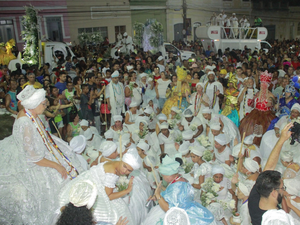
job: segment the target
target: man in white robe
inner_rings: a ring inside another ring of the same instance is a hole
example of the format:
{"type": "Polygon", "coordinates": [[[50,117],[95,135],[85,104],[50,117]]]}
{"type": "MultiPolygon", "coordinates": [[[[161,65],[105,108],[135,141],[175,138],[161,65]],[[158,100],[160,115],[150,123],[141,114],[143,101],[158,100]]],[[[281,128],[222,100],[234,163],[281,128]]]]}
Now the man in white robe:
{"type": "Polygon", "coordinates": [[[122,83],[120,82],[119,81],[119,72],[116,70],[112,75],[112,80],[107,86],[105,91],[105,95],[107,100],[108,106],[109,111],[110,109],[111,115],[111,124],[114,124],[113,117],[115,115],[121,115],[121,113],[125,113],[125,108],[124,104],[125,100],[124,88],[122,83]]]}
{"type": "Polygon", "coordinates": [[[204,93],[206,93],[210,100],[210,108],[213,109],[214,112],[218,114],[220,109],[219,102],[219,98],[220,94],[223,95],[223,88],[222,84],[218,81],[215,81],[215,73],[212,71],[211,70],[208,74],[208,81],[205,83],[204,88],[204,93]]]}
{"type": "Polygon", "coordinates": [[[126,48],[126,53],[129,54],[132,52],[134,52],[133,41],[131,36],[128,36],[127,32],[126,31],[123,35],[124,39],[123,37],[123,43],[125,44],[126,48]]]}

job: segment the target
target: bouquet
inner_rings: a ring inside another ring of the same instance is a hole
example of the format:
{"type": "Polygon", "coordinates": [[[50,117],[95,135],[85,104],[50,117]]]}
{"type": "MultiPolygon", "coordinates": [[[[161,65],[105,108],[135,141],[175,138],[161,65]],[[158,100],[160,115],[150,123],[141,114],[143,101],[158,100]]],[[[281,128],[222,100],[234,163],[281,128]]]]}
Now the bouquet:
{"type": "Polygon", "coordinates": [[[140,132],[138,132],[138,135],[140,139],[144,139],[148,133],[148,129],[144,126],[142,133],[140,132]]]}
{"type": "Polygon", "coordinates": [[[177,113],[174,118],[178,121],[182,120],[181,119],[181,117],[180,113],[177,113]]]}
{"type": "Polygon", "coordinates": [[[154,118],[155,114],[156,113],[152,112],[149,117],[149,119],[151,122],[154,118]]]}
{"type": "Polygon", "coordinates": [[[203,154],[202,159],[206,161],[206,162],[210,162],[213,158],[213,153],[209,150],[205,150],[203,154]]]}
{"type": "Polygon", "coordinates": [[[224,210],[228,209],[232,211],[233,210],[235,209],[235,200],[231,199],[233,200],[228,201],[224,200],[218,200],[218,203],[220,203],[224,210]]]}
{"type": "Polygon", "coordinates": [[[173,119],[169,119],[167,122],[169,123],[169,125],[171,128],[172,130],[176,125],[176,123],[177,121],[173,119]]]}
{"type": "Polygon", "coordinates": [[[211,142],[210,144],[209,138],[202,135],[200,136],[196,139],[201,145],[207,149],[212,149],[211,142]]]}
{"type": "Polygon", "coordinates": [[[119,192],[127,189],[128,188],[129,180],[126,176],[120,176],[119,179],[116,184],[118,191],[119,192]]]}
{"type": "Polygon", "coordinates": [[[201,199],[200,197],[203,206],[206,207],[214,200],[216,200],[217,195],[218,196],[217,192],[219,191],[220,187],[220,185],[214,182],[213,178],[211,177],[212,178],[207,178],[204,183],[201,184],[201,188],[203,189],[203,194],[202,192],[201,199]]]}
{"type": "Polygon", "coordinates": [[[193,124],[191,124],[189,128],[193,131],[197,131],[195,130],[199,127],[197,125],[193,124]]]}
{"type": "Polygon", "coordinates": [[[183,163],[182,168],[184,169],[185,173],[186,174],[190,173],[194,165],[194,163],[188,163],[185,157],[182,157],[183,163]]]}
{"type": "Polygon", "coordinates": [[[177,136],[175,140],[175,142],[180,143],[178,142],[182,142],[183,138],[181,134],[177,136]]]}

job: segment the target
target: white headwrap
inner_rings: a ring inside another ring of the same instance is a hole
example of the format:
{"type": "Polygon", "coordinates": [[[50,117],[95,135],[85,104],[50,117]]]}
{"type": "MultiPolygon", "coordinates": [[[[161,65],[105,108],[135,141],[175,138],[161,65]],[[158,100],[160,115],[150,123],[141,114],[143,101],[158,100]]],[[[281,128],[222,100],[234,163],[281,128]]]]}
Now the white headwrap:
{"type": "Polygon", "coordinates": [[[272,210],[268,210],[263,214],[262,219],[262,225],[278,225],[276,224],[285,225],[295,225],[294,220],[292,216],[281,209],[280,210],[274,209],[270,209],[272,210]]]}
{"type": "Polygon", "coordinates": [[[82,119],[80,123],[79,122],[80,126],[89,126],[89,122],[87,120],[83,119],[82,119]]]}
{"type": "Polygon", "coordinates": [[[78,135],[78,136],[73,137],[70,142],[70,146],[75,153],[79,154],[83,152],[86,146],[86,142],[87,142],[86,138],[82,135],[78,135]]]}
{"type": "Polygon", "coordinates": [[[223,174],[224,175],[225,174],[225,170],[222,166],[218,165],[214,165],[212,168],[212,176],[216,174],[223,174]]]}
{"type": "Polygon", "coordinates": [[[130,141],[130,134],[129,133],[125,133],[123,134],[122,135],[122,145],[126,146],[130,141]]]}
{"type": "Polygon", "coordinates": [[[114,115],[113,118],[114,121],[121,121],[122,123],[122,116],[120,115],[114,115]]]}
{"type": "Polygon", "coordinates": [[[165,215],[163,225],[169,225],[178,224],[182,225],[182,224],[186,225],[190,225],[191,224],[189,218],[189,217],[186,211],[185,210],[178,207],[173,207],[169,209],[165,215]]]}
{"type": "Polygon", "coordinates": [[[211,66],[207,65],[205,68],[205,73],[206,71],[207,70],[213,70],[211,66]]]}
{"type": "Polygon", "coordinates": [[[153,168],[157,163],[156,157],[152,155],[148,155],[144,158],[144,162],[147,166],[151,167],[152,164],[153,168]]]}
{"type": "Polygon", "coordinates": [[[169,128],[169,124],[166,122],[162,122],[164,123],[160,124],[159,128],[160,126],[160,129],[168,129],[169,128]]]}
{"type": "Polygon", "coordinates": [[[182,136],[184,140],[191,140],[193,137],[193,131],[191,130],[186,130],[182,132],[182,136]]]}
{"type": "Polygon", "coordinates": [[[211,74],[215,76],[215,73],[212,71],[208,72],[208,76],[209,75],[211,74]]]}
{"type": "Polygon", "coordinates": [[[210,129],[213,130],[218,130],[218,132],[221,128],[221,124],[218,122],[214,122],[216,123],[212,123],[210,126],[210,129]]]}
{"type": "Polygon", "coordinates": [[[130,65],[126,67],[128,72],[129,71],[134,68],[133,67],[133,66],[130,65]]]}
{"type": "Polygon", "coordinates": [[[190,142],[188,141],[183,141],[183,142],[180,146],[178,150],[178,152],[182,154],[183,155],[185,155],[189,153],[190,149],[189,148],[190,142]]]}
{"type": "Polygon", "coordinates": [[[114,134],[112,130],[109,130],[105,132],[104,135],[105,139],[110,139],[114,137],[114,134]]]}
{"type": "Polygon", "coordinates": [[[193,114],[192,110],[188,108],[189,109],[186,109],[183,113],[183,114],[185,118],[188,117],[192,117],[193,115],[193,114]]]}
{"type": "Polygon", "coordinates": [[[173,111],[177,113],[180,111],[178,107],[177,106],[173,106],[171,109],[171,111],[173,111]]]}
{"type": "Polygon", "coordinates": [[[158,120],[167,120],[167,116],[166,115],[161,113],[161,115],[160,113],[157,117],[158,120]]]}
{"type": "Polygon", "coordinates": [[[293,160],[293,156],[294,156],[292,152],[288,151],[285,151],[281,152],[281,160],[285,162],[291,162],[293,160]]]}
{"type": "Polygon", "coordinates": [[[114,78],[119,77],[119,72],[116,70],[112,73],[111,77],[114,78]]]}
{"type": "Polygon", "coordinates": [[[204,107],[202,111],[202,114],[207,114],[205,113],[211,114],[212,112],[212,110],[208,107],[204,107]]]}
{"type": "Polygon", "coordinates": [[[245,158],[245,161],[243,163],[244,167],[249,171],[253,173],[258,172],[259,170],[259,164],[255,161],[254,160],[249,158],[245,158]]]}
{"type": "Polygon", "coordinates": [[[39,106],[42,102],[46,100],[45,95],[46,95],[46,91],[43,89],[35,89],[32,85],[28,85],[17,95],[17,99],[21,101],[22,106],[26,109],[34,109],[39,106]]]}
{"type": "Polygon", "coordinates": [[[129,108],[136,107],[140,104],[136,103],[138,102],[132,101],[129,106],[129,108]]]}
{"type": "Polygon", "coordinates": [[[252,189],[254,183],[250,182],[246,180],[242,180],[238,182],[238,187],[243,194],[247,197],[249,196],[252,189]]]}
{"type": "Polygon", "coordinates": [[[203,89],[204,87],[204,83],[200,82],[199,81],[196,85],[196,88],[199,84],[203,89]]]}
{"type": "Polygon", "coordinates": [[[228,139],[225,134],[222,133],[217,136],[215,136],[215,141],[221,145],[223,145],[223,146],[228,144],[229,143],[228,139]]]}
{"type": "Polygon", "coordinates": [[[191,149],[191,153],[192,153],[198,156],[202,157],[205,150],[206,149],[202,146],[198,146],[196,147],[192,147],[191,149]]]}
{"type": "Polygon", "coordinates": [[[253,134],[251,135],[250,135],[246,137],[245,136],[244,143],[245,144],[250,144],[248,145],[253,144],[253,141],[255,136],[253,134]]]}
{"type": "Polygon", "coordinates": [[[89,209],[94,205],[97,195],[97,190],[96,185],[89,180],[82,180],[84,181],[77,182],[72,186],[69,195],[69,201],[76,207],[80,207],[85,206],[89,209]]]}
{"type": "Polygon", "coordinates": [[[297,110],[300,114],[300,104],[299,103],[296,103],[292,106],[291,111],[293,110],[297,110]]]}
{"type": "Polygon", "coordinates": [[[133,169],[134,170],[135,170],[139,169],[142,163],[140,156],[139,156],[137,151],[136,148],[130,148],[123,156],[122,161],[130,165],[133,169]]]}
{"type": "MultiPolygon", "coordinates": [[[[240,143],[236,145],[235,145],[232,150],[232,156],[236,158],[238,158],[238,155],[240,151],[241,145],[241,143],[240,143]]],[[[241,153],[244,154],[245,150],[245,148],[243,145],[241,153]]]]}
{"type": "Polygon", "coordinates": [[[153,112],[153,109],[150,107],[146,107],[144,111],[144,113],[150,114],[150,116],[153,112]]]}
{"type": "Polygon", "coordinates": [[[117,145],[115,142],[111,141],[105,141],[101,144],[101,148],[100,151],[101,151],[103,156],[106,157],[110,156],[112,154],[116,151],[118,146],[117,145]]]}
{"type": "Polygon", "coordinates": [[[149,146],[145,141],[141,139],[138,144],[137,147],[138,147],[145,151],[145,153],[149,150],[149,146]]]}
{"type": "Polygon", "coordinates": [[[285,187],[286,185],[286,190],[290,195],[299,196],[300,192],[299,194],[300,188],[300,183],[299,179],[295,178],[291,178],[293,179],[285,179],[283,180],[285,187]]]}
{"type": "Polygon", "coordinates": [[[140,76],[140,78],[146,77],[148,75],[146,73],[142,73],[138,76],[140,76]]]}
{"type": "Polygon", "coordinates": [[[91,139],[93,134],[92,135],[92,131],[89,127],[87,130],[85,130],[83,134],[87,141],[91,139]]]}

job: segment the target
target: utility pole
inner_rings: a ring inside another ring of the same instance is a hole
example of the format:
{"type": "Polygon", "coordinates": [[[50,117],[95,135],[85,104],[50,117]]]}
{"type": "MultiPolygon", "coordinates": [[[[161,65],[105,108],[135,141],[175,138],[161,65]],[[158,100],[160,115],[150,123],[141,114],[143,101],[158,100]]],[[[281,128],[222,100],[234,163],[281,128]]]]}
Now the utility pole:
{"type": "Polygon", "coordinates": [[[186,0],[183,0],[183,7],[182,5],[183,11],[183,29],[182,34],[183,32],[183,37],[185,40],[187,36],[186,33],[187,29],[186,24],[187,5],[186,0]]]}

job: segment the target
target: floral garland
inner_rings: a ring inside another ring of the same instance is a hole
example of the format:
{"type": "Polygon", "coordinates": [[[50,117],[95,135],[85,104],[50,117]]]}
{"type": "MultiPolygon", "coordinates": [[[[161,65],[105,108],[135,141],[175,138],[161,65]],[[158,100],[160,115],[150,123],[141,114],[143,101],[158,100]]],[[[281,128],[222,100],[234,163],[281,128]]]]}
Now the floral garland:
{"type": "Polygon", "coordinates": [[[30,65],[35,65],[39,63],[39,40],[38,36],[39,30],[38,22],[37,11],[33,6],[24,6],[26,15],[22,18],[21,22],[24,29],[21,33],[23,37],[22,39],[25,43],[23,56],[24,61],[30,65]]]}
{"type": "Polygon", "coordinates": [[[144,25],[143,23],[135,22],[133,26],[135,32],[134,33],[134,40],[133,38],[134,44],[135,44],[140,47],[142,46],[143,38],[144,29],[144,25]]]}
{"type": "Polygon", "coordinates": [[[95,44],[98,43],[103,42],[104,39],[103,38],[101,34],[102,33],[96,32],[98,33],[87,33],[83,32],[78,35],[78,39],[80,44],[95,43],[95,44]]]}

